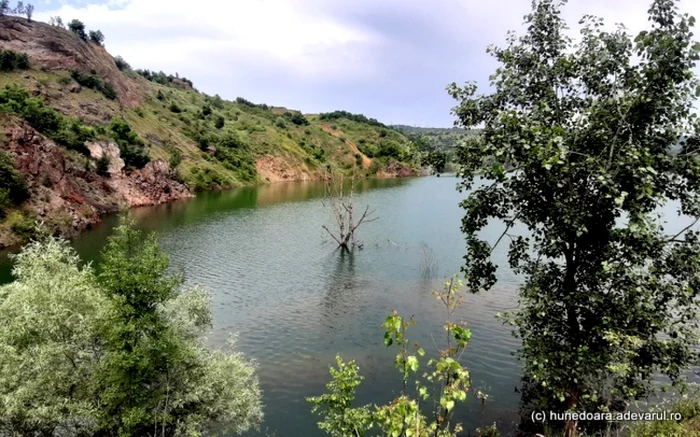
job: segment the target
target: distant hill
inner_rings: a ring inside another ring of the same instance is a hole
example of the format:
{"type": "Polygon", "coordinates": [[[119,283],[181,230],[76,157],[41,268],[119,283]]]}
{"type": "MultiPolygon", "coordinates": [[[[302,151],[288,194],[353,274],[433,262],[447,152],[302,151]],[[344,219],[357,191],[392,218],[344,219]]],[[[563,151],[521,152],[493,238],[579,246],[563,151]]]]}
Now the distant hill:
{"type": "MultiPolygon", "coordinates": [[[[392,125],[391,127],[413,139],[422,138],[424,143],[430,147],[439,150],[448,151],[457,147],[460,141],[470,136],[477,135],[479,131],[459,128],[435,128],[415,127],[404,125],[392,125]]],[[[423,148],[426,146],[422,144],[423,148]]]]}

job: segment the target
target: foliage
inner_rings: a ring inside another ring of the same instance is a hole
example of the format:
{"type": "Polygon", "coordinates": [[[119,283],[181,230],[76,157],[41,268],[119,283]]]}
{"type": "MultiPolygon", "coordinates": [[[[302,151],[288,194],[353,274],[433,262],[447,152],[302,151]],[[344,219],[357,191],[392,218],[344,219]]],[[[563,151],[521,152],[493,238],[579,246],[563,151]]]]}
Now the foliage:
{"type": "MultiPolygon", "coordinates": [[[[583,17],[580,45],[567,38],[558,0],[537,0],[527,18],[527,33],[519,38],[510,33],[506,47],[488,49],[502,65],[491,78],[495,93],[477,96],[475,84],[447,87],[460,104],[454,111],[464,127],[484,126],[481,138],[469,140],[459,153],[464,166],[462,188],[472,191],[462,205],[466,211],[461,230],[467,235],[466,280],[471,291],[487,290],[496,283],[495,268],[489,255],[506,234],[510,238],[509,265],[526,279],[520,291],[520,309],[508,317],[524,342],[519,354],[525,361],[525,373],[539,388],[538,410],[608,410],[615,400],[641,399],[652,392],[651,375],[661,373],[680,383],[680,371],[697,360],[697,302],[700,235],[689,227],[674,236],[665,233],[655,212],[657,206],[677,201],[683,214],[696,218],[700,213],[697,117],[691,112],[698,84],[692,72],[700,47],[691,41],[694,19],[678,13],[673,0],[655,0],[649,11],[651,29],[633,38],[621,27],[608,33],[597,18],[583,17]],[[490,219],[499,219],[507,225],[504,234],[492,245],[477,236],[490,219]],[[513,235],[508,232],[517,221],[529,229],[529,235],[513,235]],[[474,185],[477,174],[490,183],[474,185]]],[[[575,436],[577,423],[568,422],[565,433],[575,436]]]]}
{"type": "Polygon", "coordinates": [[[217,129],[221,129],[223,128],[225,124],[225,120],[224,117],[220,116],[217,116],[215,120],[215,128],[217,129]]]}
{"type": "Polygon", "coordinates": [[[98,45],[102,45],[104,41],[104,35],[100,30],[94,31],[90,30],[92,31],[89,31],[89,40],[94,43],[98,45]]]}
{"type": "Polygon", "coordinates": [[[182,161],[183,159],[183,155],[180,149],[175,148],[173,149],[172,149],[170,153],[169,166],[170,169],[174,169],[178,167],[182,161]]]}
{"type": "Polygon", "coordinates": [[[123,57],[119,55],[113,58],[115,63],[115,64],[120,71],[129,71],[131,70],[131,66],[129,64],[123,57]]]}
{"type": "Polygon", "coordinates": [[[283,113],[284,117],[296,125],[301,126],[307,126],[310,124],[308,120],[300,112],[293,112],[287,111],[283,113]]]}
{"type": "Polygon", "coordinates": [[[165,73],[161,71],[157,72],[148,70],[136,69],[136,73],[148,80],[162,85],[168,86],[172,86],[177,81],[179,81],[187,84],[191,87],[193,87],[192,81],[184,77],[180,77],[169,74],[166,75],[165,73]]]}
{"type": "Polygon", "coordinates": [[[386,125],[379,122],[373,118],[368,118],[362,114],[353,114],[349,112],[345,111],[335,111],[328,113],[323,113],[319,114],[319,120],[330,121],[344,118],[358,122],[368,124],[373,126],[386,128],[386,125]]]}
{"type": "Polygon", "coordinates": [[[113,118],[109,126],[112,138],[117,142],[120,150],[120,156],[124,161],[126,166],[132,168],[143,168],[150,160],[150,158],[145,150],[145,144],[141,138],[131,128],[123,119],[113,118]]]}
{"type": "Polygon", "coordinates": [[[246,99],[241,97],[237,97],[235,101],[239,104],[252,108],[257,108],[261,109],[265,111],[269,110],[271,108],[266,104],[256,104],[246,99]]]}
{"type": "Polygon", "coordinates": [[[168,107],[169,110],[174,113],[181,113],[182,111],[182,110],[177,103],[173,102],[172,101],[168,107]]]}
{"type": "Polygon", "coordinates": [[[76,82],[82,86],[92,89],[101,93],[107,98],[112,100],[116,99],[116,93],[111,84],[106,82],[103,82],[97,75],[77,70],[71,71],[71,76],[76,82]]]}
{"type": "Polygon", "coordinates": [[[0,112],[14,113],[22,117],[34,128],[60,145],[70,149],[76,150],[88,156],[89,152],[84,143],[94,138],[95,134],[94,130],[86,127],[77,120],[71,120],[45,105],[41,99],[32,97],[27,90],[16,86],[6,86],[0,93],[0,112]]]}
{"type": "Polygon", "coordinates": [[[20,53],[7,49],[0,49],[0,71],[12,71],[16,69],[19,70],[25,70],[30,68],[29,59],[27,53],[20,53]]]}
{"type": "Polygon", "coordinates": [[[4,320],[0,332],[0,426],[11,435],[127,435],[200,436],[211,423],[221,424],[228,432],[241,433],[257,425],[262,417],[260,394],[254,364],[230,348],[210,351],[203,341],[211,322],[209,296],[199,288],[182,289],[180,277],[166,274],[168,263],[152,236],[146,239],[129,225],[121,224],[108,242],[99,273],[95,273],[89,264],[84,267],[67,242],[43,238],[26,246],[19,255],[13,272],[17,280],[0,288],[0,313],[4,320]]]}
{"type": "Polygon", "coordinates": [[[85,31],[85,26],[83,22],[77,19],[72,19],[67,25],[68,30],[74,33],[83,40],[86,41],[87,39],[87,35],[85,31]]]}
{"type": "Polygon", "coordinates": [[[51,18],[50,16],[49,24],[60,28],[65,28],[65,26],[61,17],[59,16],[52,16],[51,18]]]}
{"type": "Polygon", "coordinates": [[[443,292],[432,292],[445,307],[447,314],[445,329],[447,336],[446,349],[441,350],[438,358],[431,359],[427,362],[423,376],[419,378],[421,366],[420,359],[425,356],[425,351],[416,344],[412,346],[406,335],[406,330],[417,323],[412,318],[407,320],[394,311],[382,325],[385,329],[384,342],[387,347],[395,344],[400,350],[393,364],[401,374],[403,383],[400,396],[384,406],[370,405],[354,408],[355,391],[362,381],[357,364],[353,361],[346,364],[340,357],[336,357],[337,368],[329,369],[333,379],[326,385],[329,393],[306,400],[313,405],[312,412],[323,414],[324,420],[317,425],[329,435],[340,437],[369,435],[369,431],[375,427],[380,429],[382,435],[401,437],[456,436],[462,429],[461,424],[452,424],[450,420],[456,403],[465,401],[469,383],[469,372],[460,365],[460,359],[469,341],[471,334],[465,323],[453,321],[454,310],[462,303],[461,282],[455,279],[446,282],[443,292]],[[432,398],[428,386],[437,387],[433,397],[434,411],[427,417],[421,409],[421,404],[432,398]],[[416,397],[409,395],[408,386],[412,379],[415,386],[416,397]]]}
{"type": "Polygon", "coordinates": [[[428,165],[432,167],[436,173],[443,173],[447,160],[447,156],[445,152],[441,151],[431,151],[422,155],[422,165],[428,165]]]}
{"type": "Polygon", "coordinates": [[[95,406],[91,401],[90,387],[98,359],[99,328],[107,317],[108,309],[106,298],[99,292],[90,267],[81,267],[78,257],[65,242],[49,239],[42,242],[34,242],[27,245],[15,259],[14,282],[0,287],[0,316],[3,322],[0,328],[0,370],[0,426],[5,432],[16,435],[51,435],[55,433],[79,435],[81,430],[89,429],[92,424],[88,418],[94,414],[95,406]]]}
{"type": "Polygon", "coordinates": [[[97,160],[96,165],[96,173],[99,175],[103,176],[107,176],[110,174],[108,173],[110,162],[110,157],[106,154],[104,154],[97,160]]]}
{"type": "Polygon", "coordinates": [[[19,204],[30,196],[22,174],[15,168],[12,155],[0,149],[0,193],[2,193],[3,201],[0,201],[0,216],[4,215],[4,207],[9,206],[10,203],[19,204]]]}

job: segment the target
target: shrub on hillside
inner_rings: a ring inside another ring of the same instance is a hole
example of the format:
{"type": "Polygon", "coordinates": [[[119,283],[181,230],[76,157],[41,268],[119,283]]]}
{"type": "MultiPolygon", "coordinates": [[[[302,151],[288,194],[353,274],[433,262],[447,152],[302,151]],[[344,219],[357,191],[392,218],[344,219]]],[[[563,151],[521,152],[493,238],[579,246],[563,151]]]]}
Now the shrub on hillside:
{"type": "Polygon", "coordinates": [[[182,110],[175,102],[171,102],[168,108],[171,112],[176,113],[181,113],[182,111],[182,110]]]}
{"type": "Polygon", "coordinates": [[[115,64],[120,71],[127,71],[131,70],[131,66],[128,63],[123,57],[119,55],[113,58],[115,63],[115,64]]]}
{"type": "Polygon", "coordinates": [[[328,121],[340,119],[342,118],[379,127],[386,127],[385,125],[379,122],[373,118],[368,118],[362,114],[353,114],[349,112],[345,111],[335,111],[328,113],[322,113],[318,116],[320,120],[328,121]]]}
{"type": "Polygon", "coordinates": [[[69,30],[74,33],[78,36],[83,40],[87,40],[87,35],[85,31],[85,26],[83,22],[77,19],[74,19],[68,23],[68,30],[69,30]]]}
{"type": "Polygon", "coordinates": [[[300,126],[303,125],[305,126],[310,124],[308,120],[301,113],[297,112],[291,112],[287,111],[282,115],[296,125],[300,126]]]}
{"type": "Polygon", "coordinates": [[[150,160],[150,158],[145,150],[145,143],[131,128],[124,120],[115,118],[111,122],[109,127],[112,137],[117,143],[119,147],[121,157],[128,168],[143,168],[150,160]]]}
{"type": "Polygon", "coordinates": [[[99,92],[109,99],[114,100],[117,96],[112,84],[104,82],[95,74],[77,70],[71,71],[71,77],[80,85],[94,90],[99,92]]]}
{"type": "Polygon", "coordinates": [[[13,157],[8,153],[0,150],[0,216],[4,216],[4,209],[11,204],[18,204],[29,197],[29,195],[26,184],[22,175],[14,166],[13,157]]]}
{"type": "Polygon", "coordinates": [[[10,50],[0,50],[0,71],[4,71],[6,72],[16,70],[25,70],[30,67],[28,55],[25,53],[20,53],[10,50]]]}
{"type": "Polygon", "coordinates": [[[216,129],[220,129],[224,127],[225,121],[223,117],[218,115],[215,121],[215,127],[216,129]]]}
{"type": "Polygon", "coordinates": [[[97,160],[96,165],[96,173],[99,175],[104,176],[108,176],[108,171],[110,163],[110,159],[108,155],[104,154],[97,160]]]}
{"type": "Polygon", "coordinates": [[[60,145],[80,152],[87,155],[89,152],[83,143],[95,137],[95,130],[86,127],[76,120],[70,120],[51,108],[45,106],[42,100],[31,96],[27,90],[16,86],[6,86],[0,93],[0,112],[4,112],[16,114],[21,117],[34,128],[60,145]]]}
{"type": "Polygon", "coordinates": [[[90,41],[98,45],[102,45],[104,41],[104,34],[99,30],[95,30],[97,31],[89,31],[89,37],[90,41]]]}

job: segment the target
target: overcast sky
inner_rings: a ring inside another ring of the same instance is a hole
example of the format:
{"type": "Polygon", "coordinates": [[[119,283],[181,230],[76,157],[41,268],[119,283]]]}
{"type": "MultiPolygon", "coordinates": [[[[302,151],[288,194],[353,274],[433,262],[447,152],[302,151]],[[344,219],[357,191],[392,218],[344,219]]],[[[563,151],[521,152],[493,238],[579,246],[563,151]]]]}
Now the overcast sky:
{"type": "MultiPolygon", "coordinates": [[[[161,0],[36,0],[35,18],[44,21],[57,14],[66,22],[74,18],[82,20],[88,29],[99,29],[106,35],[105,46],[112,55],[121,55],[134,67],[179,74],[192,80],[199,91],[229,99],[241,96],[255,102],[287,107],[310,113],[342,109],[376,118],[384,123],[442,127],[452,127],[453,117],[449,112],[455,102],[444,91],[448,83],[475,80],[483,87],[488,87],[488,77],[497,66],[484,51],[489,43],[502,44],[508,30],[522,31],[522,17],[531,9],[529,0],[161,0]]],[[[563,13],[573,27],[584,14],[602,16],[610,25],[621,21],[633,32],[644,29],[649,0],[570,0],[563,13]]],[[[681,10],[700,18],[700,0],[682,0],[681,10]]]]}

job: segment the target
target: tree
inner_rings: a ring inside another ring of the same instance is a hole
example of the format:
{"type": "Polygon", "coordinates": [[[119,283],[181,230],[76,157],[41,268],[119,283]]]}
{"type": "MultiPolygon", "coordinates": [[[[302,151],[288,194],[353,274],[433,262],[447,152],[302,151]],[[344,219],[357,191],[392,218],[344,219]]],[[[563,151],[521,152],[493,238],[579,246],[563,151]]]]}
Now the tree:
{"type": "Polygon", "coordinates": [[[10,12],[9,0],[0,0],[0,16],[3,16],[10,12]]]}
{"type": "Polygon", "coordinates": [[[121,435],[166,436],[199,435],[214,422],[230,433],[239,434],[257,425],[262,417],[260,392],[254,364],[232,349],[233,342],[226,348],[212,351],[205,344],[204,337],[211,325],[210,296],[198,287],[182,289],[181,277],[165,273],[168,263],[152,236],[146,239],[129,224],[121,224],[110,238],[98,273],[89,265],[84,265],[67,242],[44,237],[27,245],[17,257],[14,269],[15,282],[0,287],[0,314],[3,318],[0,334],[0,427],[7,435],[121,435]]]}
{"type": "Polygon", "coordinates": [[[16,6],[13,12],[17,15],[22,15],[25,13],[25,9],[24,5],[22,1],[18,1],[16,6]]]}
{"type": "Polygon", "coordinates": [[[0,288],[0,312],[3,322],[0,326],[0,368],[2,372],[0,379],[0,428],[14,435],[80,435],[80,431],[90,431],[89,421],[81,420],[92,415],[94,406],[90,388],[97,366],[100,342],[99,331],[109,312],[108,302],[95,284],[93,273],[89,267],[81,267],[78,257],[66,242],[49,239],[29,243],[16,258],[13,273],[15,281],[0,288]]]}
{"type": "Polygon", "coordinates": [[[98,45],[102,45],[104,41],[104,37],[103,33],[99,30],[95,31],[89,31],[89,37],[90,41],[98,45]]]}
{"type": "Polygon", "coordinates": [[[68,29],[72,32],[79,36],[82,40],[87,40],[87,35],[85,32],[85,26],[83,22],[77,19],[72,19],[68,24],[68,29]]]}
{"type": "Polygon", "coordinates": [[[32,4],[28,4],[25,9],[25,13],[27,17],[28,22],[32,22],[31,21],[33,15],[34,7],[32,4]]]}
{"type": "MultiPolygon", "coordinates": [[[[676,234],[665,233],[654,208],[668,202],[679,202],[679,212],[696,219],[700,215],[698,118],[691,111],[698,84],[693,72],[700,47],[691,40],[694,18],[679,14],[674,0],[655,0],[648,11],[651,27],[633,38],[622,27],[606,32],[599,18],[583,17],[580,44],[567,37],[560,11],[563,1],[536,0],[526,20],[527,32],[519,39],[511,32],[505,48],[489,47],[489,51],[501,64],[492,77],[493,94],[477,95],[474,83],[447,88],[460,104],[453,110],[463,127],[484,126],[479,139],[469,139],[459,153],[464,166],[462,188],[473,190],[461,204],[466,211],[462,227],[468,247],[464,269],[467,284],[474,292],[492,287],[497,280],[490,254],[506,235],[510,240],[509,265],[526,279],[520,290],[520,309],[509,317],[523,343],[520,355],[524,360],[524,374],[538,388],[538,409],[590,411],[612,407],[615,400],[640,399],[652,393],[651,376],[657,371],[680,383],[680,372],[698,357],[691,345],[697,340],[700,235],[689,227],[676,234]],[[506,229],[493,245],[480,239],[478,233],[491,219],[503,221],[506,229]],[[518,222],[529,228],[529,235],[513,235],[512,228],[518,222]],[[474,186],[477,174],[491,183],[474,186]]],[[[570,420],[565,426],[565,435],[576,435],[577,423],[570,420]]]]}
{"type": "Polygon", "coordinates": [[[51,16],[50,19],[49,24],[60,28],[64,28],[64,25],[61,17],[59,16],[51,16]]]}
{"type": "Polygon", "coordinates": [[[373,217],[374,211],[370,211],[368,204],[358,220],[354,215],[354,203],[355,175],[353,174],[351,179],[350,192],[347,196],[344,193],[344,181],[342,175],[337,181],[330,177],[327,182],[326,189],[325,202],[329,205],[336,223],[337,231],[333,232],[325,224],[321,227],[338,243],[338,247],[344,250],[348,250],[359,244],[355,238],[355,231],[363,224],[375,221],[378,217],[373,217]]]}

